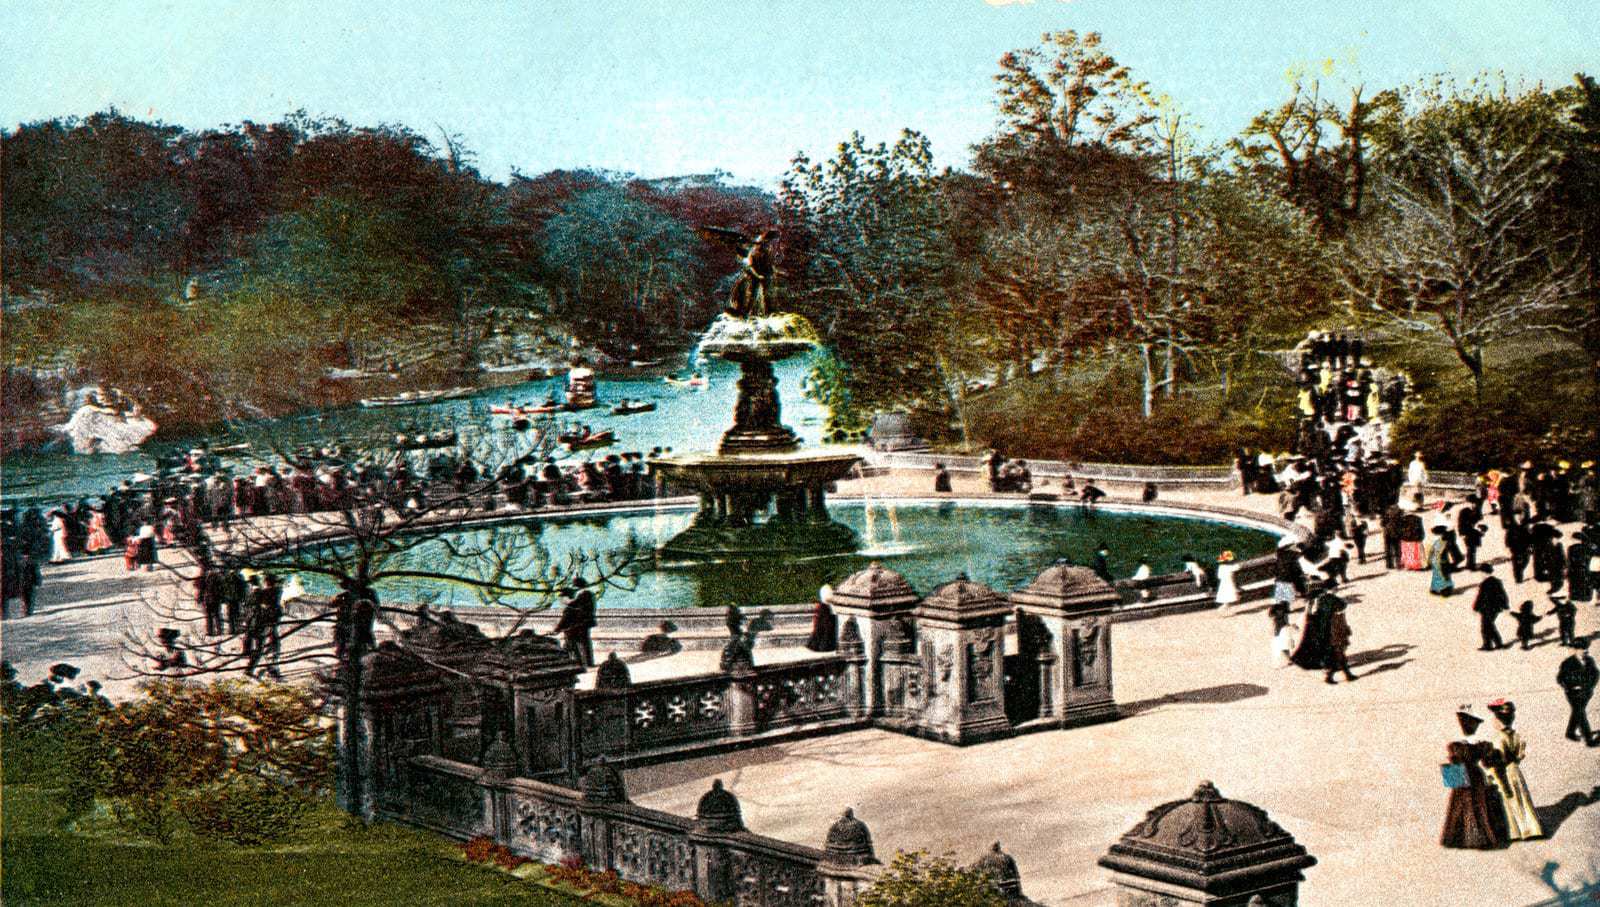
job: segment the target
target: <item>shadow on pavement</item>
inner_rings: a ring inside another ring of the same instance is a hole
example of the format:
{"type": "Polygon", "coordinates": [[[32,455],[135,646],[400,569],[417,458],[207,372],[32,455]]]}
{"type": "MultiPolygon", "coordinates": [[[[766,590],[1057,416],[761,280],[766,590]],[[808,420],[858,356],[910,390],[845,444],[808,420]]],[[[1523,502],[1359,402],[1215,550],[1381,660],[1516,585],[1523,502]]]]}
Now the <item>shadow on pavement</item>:
{"type": "Polygon", "coordinates": [[[1579,809],[1600,802],[1600,784],[1587,792],[1576,791],[1567,794],[1555,803],[1536,807],[1535,812],[1547,837],[1553,837],[1562,824],[1579,809]]]}
{"type": "MultiPolygon", "coordinates": [[[[1379,648],[1352,654],[1348,657],[1349,664],[1352,669],[1385,662],[1392,662],[1405,656],[1415,647],[1411,644],[1395,643],[1385,645],[1379,648]]],[[[1394,668],[1384,667],[1390,671],[1394,668]]],[[[1406,659],[1407,663],[1412,659],[1406,659]]]]}
{"type": "Polygon", "coordinates": [[[1229,704],[1265,695],[1269,692],[1268,688],[1256,684],[1234,683],[1196,689],[1129,703],[1119,704],[1118,709],[1123,718],[1132,717],[1163,705],[1174,704],[1229,704]]]}

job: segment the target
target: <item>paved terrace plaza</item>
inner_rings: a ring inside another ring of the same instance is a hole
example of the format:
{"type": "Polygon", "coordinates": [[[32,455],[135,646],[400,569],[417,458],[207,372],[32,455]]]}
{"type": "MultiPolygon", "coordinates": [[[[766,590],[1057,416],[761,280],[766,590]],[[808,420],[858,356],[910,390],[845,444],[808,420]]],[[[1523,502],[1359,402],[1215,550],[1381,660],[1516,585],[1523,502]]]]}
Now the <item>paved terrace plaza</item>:
{"type": "MultiPolygon", "coordinates": [[[[1211,779],[1224,796],[1255,803],[1319,859],[1301,889],[1303,905],[1516,905],[1550,899],[1546,875],[1568,888],[1600,877],[1600,751],[1562,739],[1567,709],[1553,678],[1567,651],[1554,643],[1554,620],[1547,617],[1532,651],[1479,652],[1471,586],[1447,601],[1428,596],[1426,573],[1385,573],[1369,549],[1369,565],[1351,567],[1352,684],[1325,685],[1321,673],[1272,666],[1264,602],[1116,625],[1114,682],[1124,718],[1112,723],[958,748],[878,730],[817,738],[628,772],[629,797],[641,805],[689,815],[715,776],[739,797],[750,830],[815,846],[846,805],[870,826],[883,859],[897,849],[925,848],[970,860],[997,839],[1019,862],[1026,894],[1046,904],[1101,904],[1112,899],[1107,872],[1094,864],[1109,845],[1159,803],[1188,796],[1200,780],[1211,779]],[[1489,852],[1444,850],[1436,844],[1446,799],[1438,772],[1446,741],[1456,738],[1455,706],[1511,697],[1530,751],[1524,766],[1550,838],[1489,852]]],[[[161,574],[127,576],[118,557],[47,567],[37,615],[5,623],[4,654],[30,683],[58,660],[80,664],[87,677],[109,677],[112,695],[129,690],[117,643],[153,620],[141,598],[171,582],[161,574]]],[[[690,651],[634,666],[634,680],[714,671],[716,652],[690,651]]],[[[931,483],[926,472],[898,472],[841,486],[841,494],[924,494],[931,483]]],[[[1173,489],[1162,499],[1271,511],[1271,497],[1173,489]]],[[[1548,611],[1543,588],[1511,584],[1496,530],[1483,551],[1499,568],[1516,604],[1527,598],[1548,611]]],[[[1600,634],[1600,607],[1580,609],[1578,632],[1600,634]]],[[[804,651],[760,648],[758,664],[800,656],[804,651]]],[[[975,479],[957,476],[956,493],[979,495],[975,479]]]]}

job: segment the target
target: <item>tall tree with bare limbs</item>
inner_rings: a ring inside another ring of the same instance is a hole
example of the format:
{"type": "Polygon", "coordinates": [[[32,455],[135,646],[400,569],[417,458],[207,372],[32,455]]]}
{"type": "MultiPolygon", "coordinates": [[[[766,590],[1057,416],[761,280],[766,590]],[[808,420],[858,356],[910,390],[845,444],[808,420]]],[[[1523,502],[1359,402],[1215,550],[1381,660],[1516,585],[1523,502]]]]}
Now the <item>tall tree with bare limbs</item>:
{"type": "Polygon", "coordinates": [[[1258,114],[1238,137],[1229,143],[1239,170],[1262,180],[1265,186],[1309,215],[1321,236],[1340,237],[1366,212],[1370,186],[1370,152],[1376,136],[1381,138],[1394,130],[1400,105],[1396,91],[1369,92],[1361,83],[1349,87],[1343,99],[1330,97],[1319,80],[1296,72],[1291,81],[1290,96],[1281,104],[1258,114]]]}
{"type": "Polygon", "coordinates": [[[996,76],[998,117],[994,134],[974,148],[975,169],[997,182],[1035,197],[1059,216],[1069,215],[1094,188],[1096,172],[1108,156],[1142,155],[1151,148],[1153,137],[1148,129],[1156,120],[1148,86],[1103,48],[1100,33],[1067,30],[1042,34],[1039,46],[1006,52],[1000,59],[996,76]]]}
{"type": "Polygon", "coordinates": [[[1347,244],[1342,279],[1355,304],[1381,324],[1417,340],[1447,348],[1470,374],[1480,401],[1485,377],[1485,351],[1497,343],[1532,333],[1569,333],[1582,330],[1586,315],[1574,304],[1588,284],[1576,234],[1559,216],[1553,197],[1566,121],[1551,95],[1540,91],[1512,92],[1505,87],[1476,83],[1462,89],[1443,83],[1413,92],[1417,105],[1386,157],[1376,193],[1377,213],[1347,244]]]}
{"type": "MultiPolygon", "coordinates": [[[[611,550],[551,550],[537,521],[503,511],[540,465],[529,445],[487,433],[470,436],[458,426],[454,459],[475,464],[427,482],[426,456],[386,439],[348,445],[328,459],[295,450],[273,450],[298,471],[339,464],[330,481],[287,481],[275,513],[216,521],[190,520],[178,538],[188,557],[171,565],[180,593],[149,602],[161,620],[194,628],[170,647],[158,638],[130,635],[125,642],[128,665],[137,671],[182,677],[319,669],[339,707],[336,788],[340,808],[358,817],[371,815],[361,711],[365,687],[364,660],[374,649],[380,627],[396,630],[395,619],[436,620],[417,584],[452,587],[470,594],[476,604],[508,609],[499,629],[505,637],[523,630],[528,615],[551,606],[563,588],[582,585],[597,589],[634,584],[647,553],[629,542],[611,550]],[[225,570],[305,578],[312,594],[295,602],[269,630],[245,620],[210,634],[199,632],[203,610],[199,593],[225,570]]],[[[256,449],[273,449],[268,435],[256,449]]]]}

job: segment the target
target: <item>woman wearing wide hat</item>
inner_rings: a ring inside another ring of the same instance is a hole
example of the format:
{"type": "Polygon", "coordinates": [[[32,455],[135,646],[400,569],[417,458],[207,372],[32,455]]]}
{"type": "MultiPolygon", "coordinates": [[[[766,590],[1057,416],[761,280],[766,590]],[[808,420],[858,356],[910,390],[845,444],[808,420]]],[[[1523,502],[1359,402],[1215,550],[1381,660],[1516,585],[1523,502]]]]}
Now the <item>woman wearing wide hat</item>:
{"type": "Polygon", "coordinates": [[[1520,767],[1526,753],[1526,742],[1513,728],[1515,717],[1515,703],[1500,698],[1486,705],[1498,726],[1490,741],[1497,755],[1496,764],[1487,774],[1490,781],[1500,794],[1505,811],[1510,841],[1544,837],[1544,833],[1536,813],[1529,788],[1520,767]]]}
{"type": "Polygon", "coordinates": [[[1463,705],[1456,711],[1456,719],[1464,736],[1447,744],[1447,762],[1441,767],[1444,784],[1449,790],[1446,814],[1440,840],[1441,845],[1448,848],[1473,849],[1495,849],[1505,846],[1508,841],[1506,812],[1497,789],[1487,779],[1486,774],[1499,760],[1499,754],[1492,744],[1476,735],[1484,720],[1463,705]]]}
{"type": "Polygon", "coordinates": [[[1216,569],[1217,585],[1215,600],[1218,605],[1225,606],[1235,604],[1240,600],[1240,596],[1235,577],[1239,567],[1235,562],[1235,555],[1230,549],[1220,553],[1218,557],[1218,565],[1216,569]]]}

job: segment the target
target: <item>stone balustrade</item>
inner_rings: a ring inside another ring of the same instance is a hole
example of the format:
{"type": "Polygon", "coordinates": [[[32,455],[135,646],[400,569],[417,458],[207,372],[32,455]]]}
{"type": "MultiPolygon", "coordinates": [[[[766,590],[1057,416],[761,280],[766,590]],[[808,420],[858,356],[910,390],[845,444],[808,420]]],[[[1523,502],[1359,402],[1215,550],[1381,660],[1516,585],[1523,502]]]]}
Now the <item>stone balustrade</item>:
{"type": "Polygon", "coordinates": [[[758,740],[762,741],[808,733],[848,729],[864,724],[849,708],[856,695],[848,661],[837,657],[824,657],[752,668],[746,672],[718,673],[608,686],[603,676],[596,689],[577,692],[579,764],[601,757],[630,764],[661,760],[758,740]]]}
{"type": "Polygon", "coordinates": [[[524,778],[509,778],[493,770],[428,755],[409,759],[404,797],[391,802],[384,815],[420,825],[461,840],[485,836],[521,855],[550,864],[576,858],[595,870],[613,870],[624,879],[667,889],[692,891],[705,900],[745,907],[844,907],[873,876],[870,840],[865,854],[831,830],[826,849],[817,849],[753,833],[744,828],[736,797],[716,780],[692,819],[629,803],[616,770],[603,761],[586,775],[581,790],[524,778]]]}

